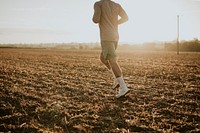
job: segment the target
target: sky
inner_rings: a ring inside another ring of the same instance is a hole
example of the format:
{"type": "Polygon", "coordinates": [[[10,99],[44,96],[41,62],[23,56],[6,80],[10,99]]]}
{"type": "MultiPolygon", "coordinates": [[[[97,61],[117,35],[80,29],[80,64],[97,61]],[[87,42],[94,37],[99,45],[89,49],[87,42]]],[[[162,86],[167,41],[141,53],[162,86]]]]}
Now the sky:
{"type": "MultiPolygon", "coordinates": [[[[98,0],[0,0],[0,43],[65,43],[74,42],[87,43],[98,42],[100,41],[98,25],[97,25],[92,22],[93,10],[93,5],[98,0]]],[[[121,5],[126,11],[129,17],[129,21],[125,24],[119,25],[120,42],[133,43],[140,43],[158,41],[174,41],[177,37],[177,15],[180,15],[180,40],[190,40],[194,38],[200,39],[200,0],[113,0],[121,5]]]]}

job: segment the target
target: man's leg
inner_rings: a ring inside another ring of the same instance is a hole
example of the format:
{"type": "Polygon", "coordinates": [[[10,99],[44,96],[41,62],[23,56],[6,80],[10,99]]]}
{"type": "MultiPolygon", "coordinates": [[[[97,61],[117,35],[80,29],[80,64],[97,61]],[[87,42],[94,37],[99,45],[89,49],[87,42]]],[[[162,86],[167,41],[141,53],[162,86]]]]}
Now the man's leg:
{"type": "Polygon", "coordinates": [[[122,76],[122,72],[120,67],[117,62],[117,58],[115,57],[111,58],[110,57],[109,62],[111,67],[115,75],[120,86],[119,91],[119,93],[115,96],[118,98],[128,93],[129,91],[129,89],[128,89],[124,80],[122,76]]]}
{"type": "Polygon", "coordinates": [[[113,75],[114,79],[114,83],[112,88],[116,88],[119,84],[120,86],[119,91],[119,95],[118,93],[117,98],[118,98],[126,94],[129,90],[126,86],[126,85],[122,76],[122,73],[120,68],[117,62],[116,54],[117,42],[107,41],[102,41],[101,43],[102,51],[101,56],[100,58],[103,64],[105,64],[105,65],[108,69],[108,70],[112,72],[114,76],[113,75]]]}
{"type": "Polygon", "coordinates": [[[112,87],[112,89],[114,89],[118,87],[119,85],[118,81],[117,81],[115,72],[113,71],[116,71],[112,69],[109,59],[112,57],[116,57],[116,53],[115,51],[117,47],[118,43],[119,42],[109,41],[101,41],[101,45],[102,49],[101,57],[100,58],[102,63],[106,66],[109,71],[110,72],[112,73],[114,81],[112,87]]]}
{"type": "Polygon", "coordinates": [[[117,81],[116,77],[110,65],[109,61],[105,59],[102,53],[101,54],[100,59],[103,64],[105,65],[109,72],[111,72],[113,76],[114,81],[113,82],[112,88],[114,89],[119,86],[119,85],[117,81]]]}
{"type": "Polygon", "coordinates": [[[101,62],[105,65],[108,70],[111,70],[111,65],[110,67],[109,61],[104,58],[103,53],[101,53],[100,58],[101,62]]]}
{"type": "Polygon", "coordinates": [[[120,67],[117,62],[117,58],[116,57],[114,57],[110,59],[109,58],[109,62],[112,69],[116,77],[117,78],[122,76],[122,72],[120,67]]]}

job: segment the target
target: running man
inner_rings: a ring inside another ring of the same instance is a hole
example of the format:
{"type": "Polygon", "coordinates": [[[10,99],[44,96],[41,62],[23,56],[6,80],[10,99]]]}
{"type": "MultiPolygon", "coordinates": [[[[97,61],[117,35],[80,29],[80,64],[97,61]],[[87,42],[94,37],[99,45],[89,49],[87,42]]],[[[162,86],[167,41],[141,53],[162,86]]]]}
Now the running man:
{"type": "Polygon", "coordinates": [[[115,96],[118,98],[127,94],[129,91],[123,78],[121,69],[117,61],[116,49],[118,45],[119,38],[118,29],[118,25],[124,23],[128,21],[128,17],[126,13],[122,7],[117,3],[114,2],[110,0],[100,0],[94,4],[94,9],[93,22],[99,25],[100,32],[101,46],[102,50],[100,58],[101,61],[113,75],[114,78],[113,89],[118,87],[119,85],[119,91],[117,95],[115,96]]]}

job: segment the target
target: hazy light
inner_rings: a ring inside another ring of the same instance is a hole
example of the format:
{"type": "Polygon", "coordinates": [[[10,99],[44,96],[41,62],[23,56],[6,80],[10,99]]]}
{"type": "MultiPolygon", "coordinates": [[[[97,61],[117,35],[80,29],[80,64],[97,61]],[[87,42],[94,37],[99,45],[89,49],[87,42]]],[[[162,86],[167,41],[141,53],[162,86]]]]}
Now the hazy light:
{"type": "MultiPolygon", "coordinates": [[[[92,23],[91,19],[93,14],[93,5],[97,0],[92,1],[78,0],[20,0],[16,1],[10,0],[0,0],[0,43],[21,43],[60,42],[99,42],[99,33],[98,26],[92,23]]],[[[129,17],[129,22],[119,26],[120,36],[120,41],[122,42],[137,43],[151,41],[171,41],[176,39],[176,16],[180,15],[180,40],[187,39],[200,38],[200,2],[196,0],[112,0],[120,3],[128,13],[129,17]]]]}

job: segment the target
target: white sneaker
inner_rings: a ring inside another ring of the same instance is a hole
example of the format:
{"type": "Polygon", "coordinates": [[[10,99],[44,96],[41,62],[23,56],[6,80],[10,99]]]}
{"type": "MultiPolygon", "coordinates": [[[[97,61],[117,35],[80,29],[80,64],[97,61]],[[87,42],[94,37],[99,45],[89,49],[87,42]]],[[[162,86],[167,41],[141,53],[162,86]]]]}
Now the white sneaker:
{"type": "Polygon", "coordinates": [[[112,84],[112,89],[114,89],[118,87],[119,87],[119,83],[118,83],[117,79],[114,79],[113,86],[112,84]]]}
{"type": "Polygon", "coordinates": [[[129,90],[126,85],[124,86],[120,86],[119,91],[119,92],[116,96],[116,98],[119,98],[125,95],[129,92],[130,88],[129,90]]]}

